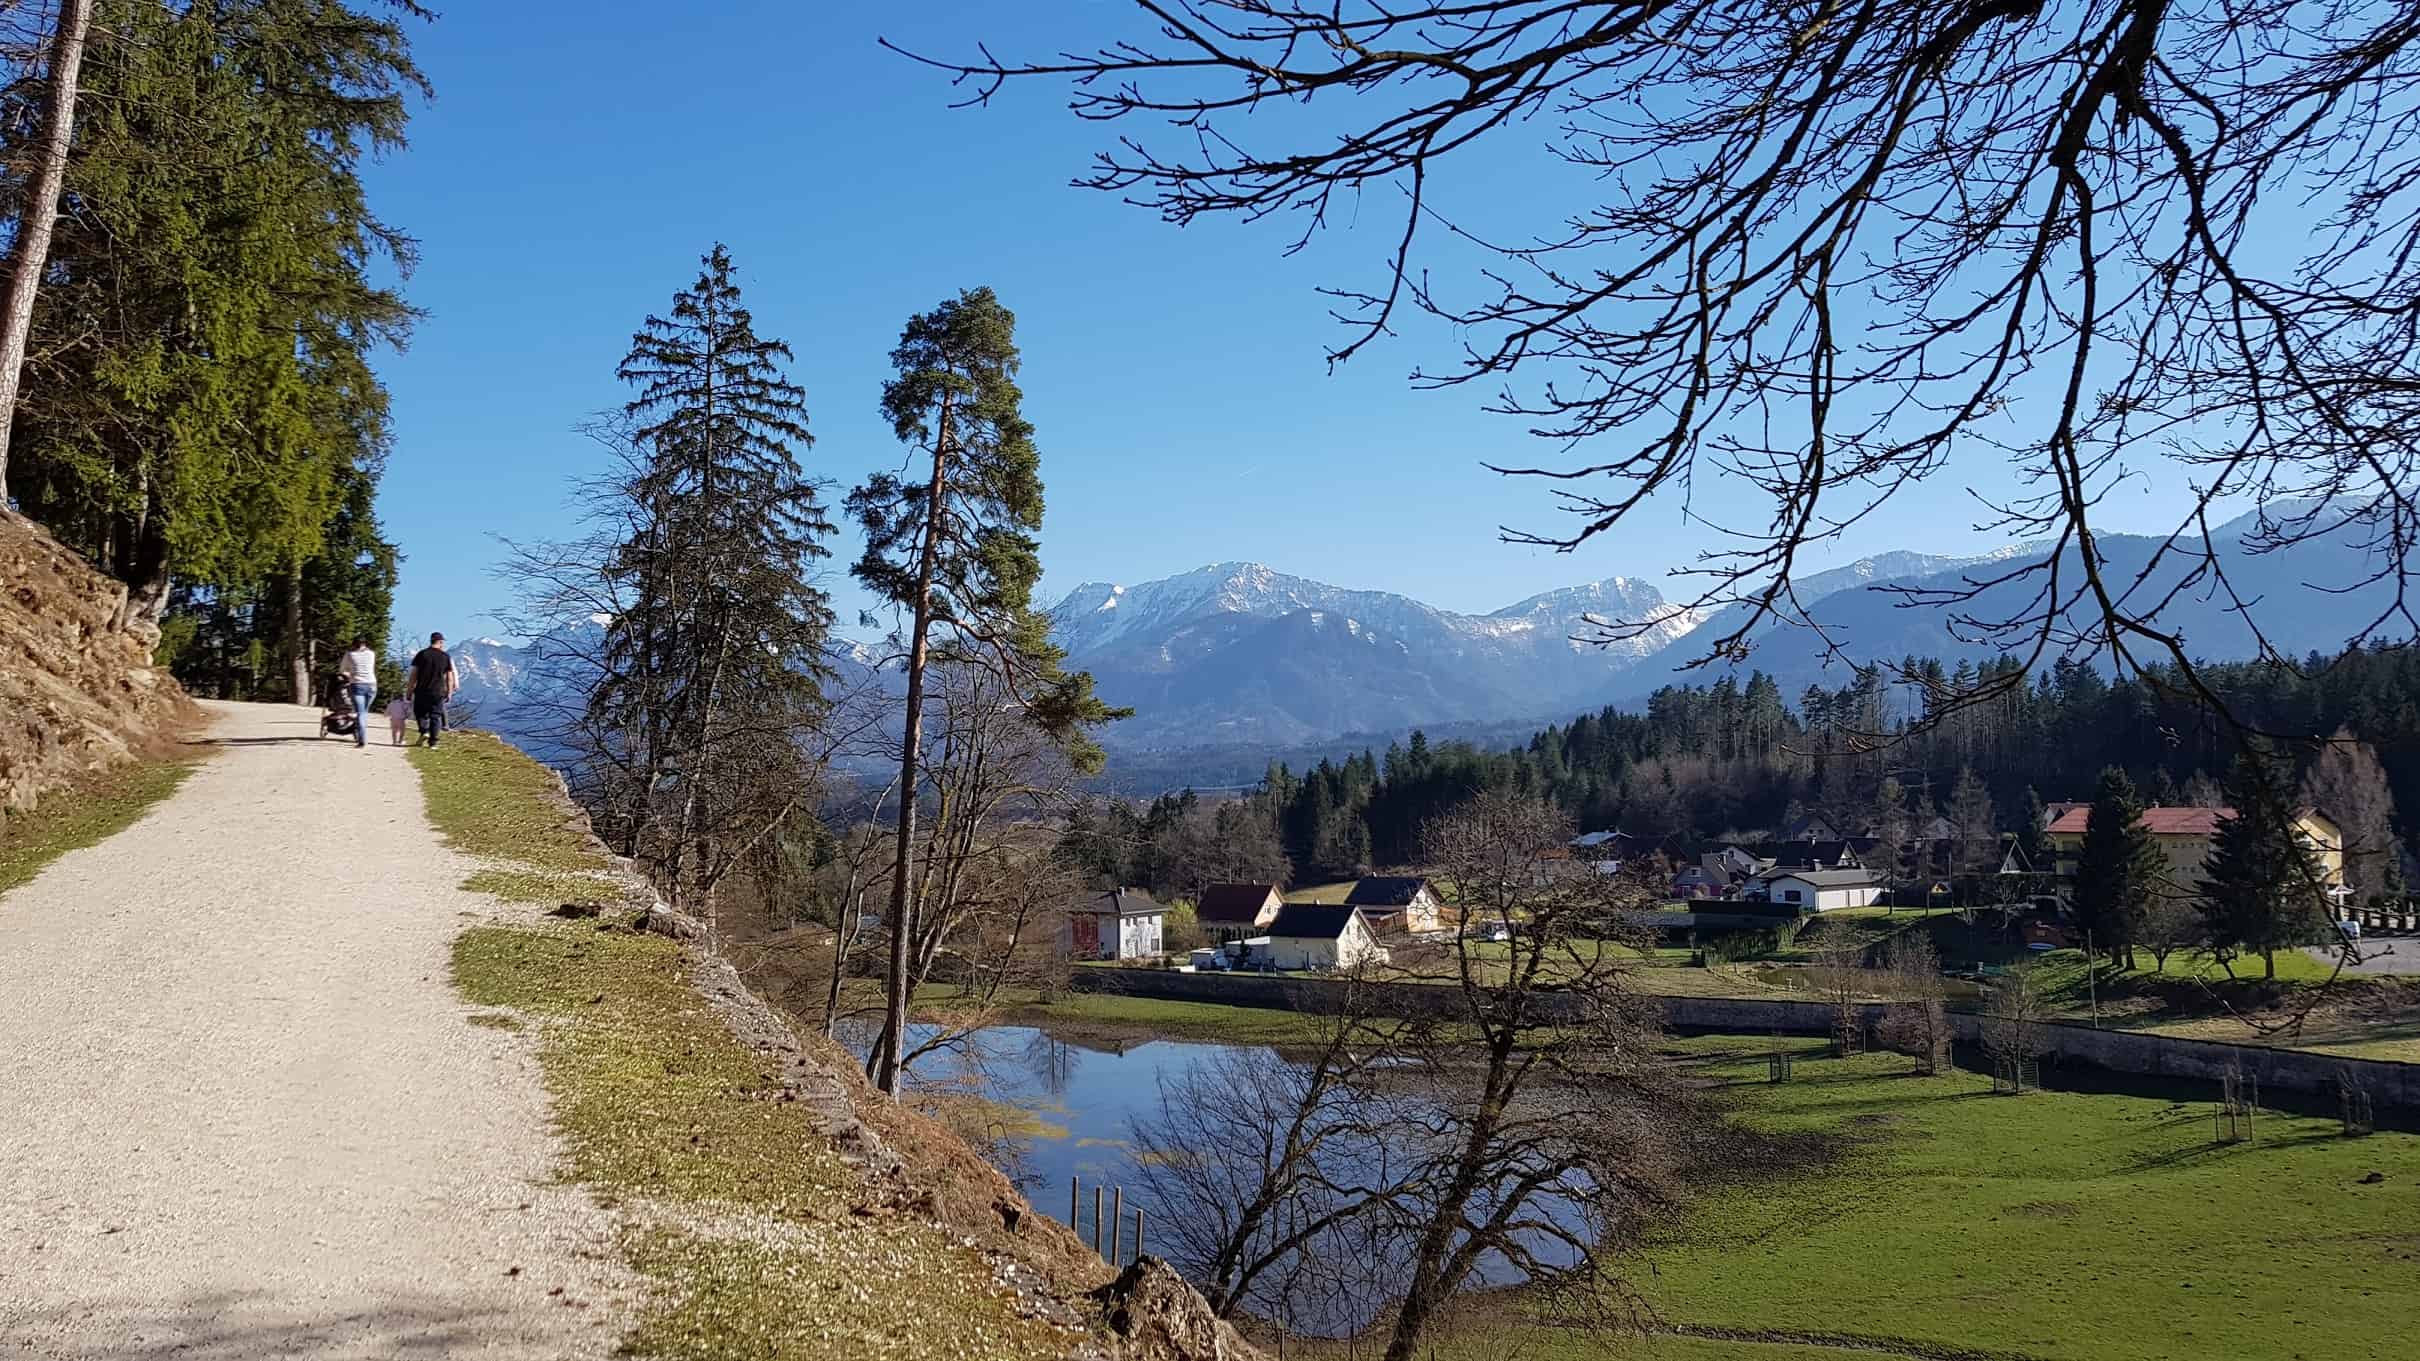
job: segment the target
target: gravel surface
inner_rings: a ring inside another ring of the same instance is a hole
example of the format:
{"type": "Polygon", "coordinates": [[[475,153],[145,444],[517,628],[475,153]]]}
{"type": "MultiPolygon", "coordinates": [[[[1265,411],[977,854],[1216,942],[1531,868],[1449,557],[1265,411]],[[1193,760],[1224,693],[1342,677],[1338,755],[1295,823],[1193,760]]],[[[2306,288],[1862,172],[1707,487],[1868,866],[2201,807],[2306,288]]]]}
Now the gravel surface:
{"type": "Polygon", "coordinates": [[[105,844],[68,854],[0,901],[0,1356],[12,1358],[566,1358],[607,1356],[622,1334],[636,1292],[617,1264],[612,1219],[577,1188],[549,1184],[558,1154],[528,1037],[475,1025],[448,981],[448,946],[464,925],[505,910],[455,887],[472,868],[426,825],[416,777],[377,721],[369,750],[317,737],[316,712],[282,706],[211,705],[220,752],[168,800],[105,844]]]}

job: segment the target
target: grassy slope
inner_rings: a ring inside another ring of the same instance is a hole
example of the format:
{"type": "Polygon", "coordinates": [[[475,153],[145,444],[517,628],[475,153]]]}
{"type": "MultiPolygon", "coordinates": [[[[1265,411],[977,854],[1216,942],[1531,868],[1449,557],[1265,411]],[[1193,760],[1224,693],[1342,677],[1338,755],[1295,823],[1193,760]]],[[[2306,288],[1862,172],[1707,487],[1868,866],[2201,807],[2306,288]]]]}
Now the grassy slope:
{"type": "Polygon", "coordinates": [[[33,813],[0,817],[0,893],[30,881],[45,866],[67,851],[96,844],[132,824],[146,811],[174,791],[197,764],[187,758],[139,762],[102,774],[79,786],[49,795],[33,813]]]}
{"type": "MultiPolygon", "coordinates": [[[[454,979],[468,999],[488,1009],[474,1023],[526,1017],[540,1032],[541,1058],[572,1177],[623,1203],[633,1224],[626,1246],[632,1264],[658,1286],[628,1345],[629,1354],[683,1361],[801,1361],[832,1356],[1042,1358],[1065,1354],[1066,1334],[1018,1316],[978,1254],[920,1217],[890,1210],[831,1148],[804,1105],[782,1101],[779,1074],[728,1030],[692,987],[684,946],[607,919],[575,925],[472,928],[456,944],[454,979]]],[[[549,886],[537,899],[595,884],[605,862],[550,801],[551,775],[502,743],[466,732],[434,751],[415,751],[431,818],[459,848],[494,861],[494,883],[549,886]]]]}

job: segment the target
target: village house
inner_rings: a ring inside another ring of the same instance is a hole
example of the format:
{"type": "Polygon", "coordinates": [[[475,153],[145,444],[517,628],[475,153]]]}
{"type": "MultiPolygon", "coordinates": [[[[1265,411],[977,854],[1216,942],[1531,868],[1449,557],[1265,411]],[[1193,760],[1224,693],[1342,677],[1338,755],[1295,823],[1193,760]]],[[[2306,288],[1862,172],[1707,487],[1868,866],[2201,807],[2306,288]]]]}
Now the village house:
{"type": "Polygon", "coordinates": [[[1063,943],[1071,957],[1078,959],[1119,960],[1155,958],[1163,952],[1164,907],[1139,888],[1122,887],[1101,891],[1069,908],[1063,943]]]}
{"type": "MultiPolygon", "coordinates": [[[[2169,882],[2181,891],[2198,891],[2219,825],[2234,816],[2231,808],[2153,806],[2144,810],[2140,820],[2165,857],[2169,882]]],[[[2317,863],[2325,883],[2333,890],[2343,887],[2343,837],[2338,825],[2316,808],[2303,808],[2295,814],[2296,837],[2317,863]]],[[[2074,876],[2088,823],[2091,805],[2072,805],[2052,822],[2046,832],[2056,860],[2055,872],[2064,879],[2074,876]]]]}
{"type": "Polygon", "coordinates": [[[1262,935],[1284,905],[1279,886],[1271,883],[1216,883],[1204,890],[1197,901],[1196,912],[1197,923],[1208,939],[1216,942],[1262,935]]]}
{"type": "Polygon", "coordinates": [[[1418,934],[1441,930],[1442,905],[1426,878],[1414,876],[1378,876],[1359,879],[1345,900],[1346,904],[1359,909],[1370,918],[1370,925],[1380,931],[1398,931],[1418,934]]]}
{"type": "Polygon", "coordinates": [[[1810,913],[1869,906],[1880,901],[1884,886],[1880,874],[1864,868],[1842,869],[1793,869],[1772,871],[1748,882],[1747,897],[1779,904],[1795,905],[1810,913]]]}
{"type": "Polygon", "coordinates": [[[1282,970],[1347,970],[1365,962],[1384,963],[1388,957],[1367,917],[1358,909],[1347,905],[1285,904],[1268,930],[1267,959],[1270,967],[1282,970]]]}
{"type": "Polygon", "coordinates": [[[1597,873],[1604,875],[1618,874],[1629,856],[1632,837],[1615,829],[1585,833],[1573,838],[1569,844],[1571,856],[1576,860],[1593,866],[1597,873]]]}

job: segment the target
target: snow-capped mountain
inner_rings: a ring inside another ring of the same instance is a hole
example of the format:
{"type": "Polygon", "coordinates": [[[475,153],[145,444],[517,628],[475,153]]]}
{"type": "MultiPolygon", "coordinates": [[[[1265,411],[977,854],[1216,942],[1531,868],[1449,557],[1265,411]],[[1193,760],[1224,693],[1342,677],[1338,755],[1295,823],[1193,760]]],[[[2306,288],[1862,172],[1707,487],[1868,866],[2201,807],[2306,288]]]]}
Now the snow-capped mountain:
{"type": "Polygon", "coordinates": [[[1557,714],[1577,703],[1600,702],[1611,678],[1687,636],[1703,615],[1671,604],[1646,582],[1622,577],[1544,593],[1484,615],[1455,614],[1397,594],[1337,587],[1251,563],[1222,563],[1135,586],[1093,582],[1077,587],[1050,610],[1054,636],[1075,665],[1094,672],[1103,697],[1138,711],[1109,740],[1132,746],[1301,742],[1353,731],[1376,731],[1422,723],[1557,714]],[[1587,640],[1624,624],[1638,627],[1602,646],[1587,640]]]}
{"type": "MultiPolygon", "coordinates": [[[[1286,750],[1349,735],[1557,720],[1610,703],[1635,703],[1663,684],[1712,682],[1727,667],[1770,672],[1792,697],[1807,684],[1844,685],[1848,672],[1823,646],[1827,638],[1862,660],[1986,658],[1995,650],[1950,628],[1951,611],[1912,608],[1891,586],[1919,583],[1934,590],[1991,579],[2048,553],[2046,545],[2016,545],[1972,558],[1889,551],[1797,579],[1795,604],[1821,625],[1821,633],[1769,618],[1747,634],[1748,656],[1723,666],[1680,671],[1743,620],[1746,606],[1686,607],[1640,579],[1617,577],[1542,593],[1485,614],[1456,614],[1398,594],[1341,587],[1249,563],[1224,563],[1138,584],[1084,583],[1050,609],[1053,635],[1075,667],[1093,672],[1102,698],[1137,711],[1103,735],[1108,745],[1127,750],[1199,748],[1286,750]]],[[[2320,539],[2265,557],[2244,551],[2241,520],[2218,532],[2231,583],[2247,597],[2296,604],[2264,613],[2269,642],[2287,652],[2335,649],[2383,610],[2377,585],[2347,592],[2310,590],[2309,585],[2360,582],[2364,569],[2355,547],[2320,539]]],[[[545,714],[563,714],[563,670],[528,649],[478,638],[455,649],[465,698],[480,704],[481,720],[527,743],[545,714]]],[[[2249,656],[2256,646],[2245,624],[2203,586],[2176,593],[2162,619],[2185,633],[2198,656],[2249,656]]],[[[2155,555],[2158,540],[2102,535],[2105,575],[2165,582],[2183,569],[2175,554],[2155,555]]],[[[2019,614],[2037,583],[2026,579],[1992,584],[1964,612],[1984,617],[2019,614]]],[[[871,648],[835,641],[834,666],[880,685],[893,668],[871,648]]]]}

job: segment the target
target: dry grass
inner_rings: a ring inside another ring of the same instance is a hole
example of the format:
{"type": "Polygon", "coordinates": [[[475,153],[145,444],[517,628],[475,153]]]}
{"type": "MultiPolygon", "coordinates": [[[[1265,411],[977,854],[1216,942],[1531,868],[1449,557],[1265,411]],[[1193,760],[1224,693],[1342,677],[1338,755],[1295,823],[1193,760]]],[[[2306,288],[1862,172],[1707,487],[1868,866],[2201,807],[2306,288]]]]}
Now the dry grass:
{"type": "MultiPolygon", "coordinates": [[[[846,1355],[928,1361],[977,1356],[1019,1361],[1063,1357],[1077,1338],[1067,1329],[1026,1316],[981,1249],[1011,1234],[994,1202],[1015,1196],[1001,1176],[920,1116],[860,1100],[908,1163],[923,1197],[899,1204],[897,1184],[877,1183],[837,1152],[820,1113],[785,1082],[778,1060],[741,1041],[698,990],[686,947],[608,914],[587,923],[474,927],[456,941],[454,983],[478,1007],[472,1024],[534,1029],[569,1178],[595,1188],[625,1212],[629,1261],[657,1286],[624,1352],[674,1361],[803,1361],[846,1355]]],[[[550,774],[523,755],[485,735],[463,734],[433,752],[415,750],[432,819],[458,847],[492,862],[473,883],[555,894],[561,885],[587,885],[591,901],[608,865],[577,820],[566,818],[550,774]]],[[[1076,1260],[1043,1216],[1024,1215],[1017,1256],[1060,1267],[1076,1260]]]]}

